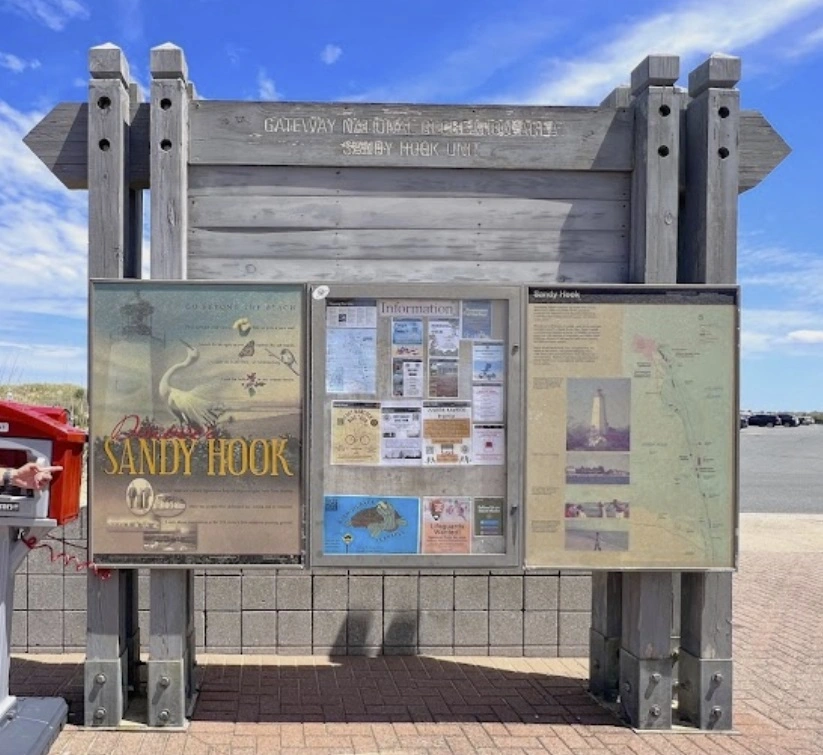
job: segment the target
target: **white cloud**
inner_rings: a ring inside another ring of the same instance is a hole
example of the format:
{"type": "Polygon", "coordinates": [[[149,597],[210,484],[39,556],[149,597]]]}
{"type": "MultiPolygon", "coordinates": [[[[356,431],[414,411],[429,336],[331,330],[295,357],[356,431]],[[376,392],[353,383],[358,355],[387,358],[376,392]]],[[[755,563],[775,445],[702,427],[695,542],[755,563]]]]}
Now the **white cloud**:
{"type": "Polygon", "coordinates": [[[73,19],[86,19],[90,16],[87,7],[77,0],[2,0],[4,6],[23,15],[27,15],[41,22],[54,31],[61,31],[73,19]]]}
{"type": "Polygon", "coordinates": [[[810,344],[823,344],[823,330],[799,330],[790,332],[787,337],[788,341],[793,343],[810,344]]]}
{"type": "Polygon", "coordinates": [[[778,353],[786,353],[796,356],[820,356],[820,350],[813,347],[823,342],[823,310],[814,308],[800,309],[748,308],[744,304],[747,297],[745,284],[743,290],[744,308],[742,314],[741,349],[744,357],[755,357],[778,353]]]}
{"type": "Polygon", "coordinates": [[[134,43],[143,39],[143,21],[141,5],[141,0],[115,0],[117,26],[121,39],[134,43]]]}
{"type": "MultiPolygon", "coordinates": [[[[0,184],[0,267],[5,288],[15,294],[4,299],[3,314],[5,340],[16,341],[17,349],[6,348],[5,353],[18,358],[18,362],[29,374],[36,361],[44,370],[43,353],[56,358],[51,334],[32,330],[31,315],[81,319],[86,317],[87,264],[87,205],[85,192],[68,192],[22,142],[23,137],[43,115],[35,112],[23,113],[0,101],[0,174],[5,178],[0,184]]],[[[70,350],[59,355],[60,369],[67,369],[66,358],[77,359],[71,374],[84,374],[83,354],[70,350]]]]}
{"type": "Polygon", "coordinates": [[[320,57],[323,62],[328,65],[332,65],[338,61],[342,54],[342,48],[336,45],[331,44],[327,44],[322,51],[320,57]]]}
{"type": "Polygon", "coordinates": [[[417,77],[387,86],[382,86],[342,97],[346,100],[364,102],[425,102],[467,98],[470,92],[486,83],[492,76],[508,68],[549,41],[558,34],[562,24],[542,10],[538,13],[521,12],[517,17],[514,10],[507,10],[507,17],[490,17],[484,25],[473,27],[459,48],[448,51],[430,50],[428,57],[437,59],[437,66],[417,77]]]}
{"type": "Polygon", "coordinates": [[[806,34],[790,49],[786,51],[786,56],[790,58],[799,58],[814,52],[823,47],[823,26],[820,27],[806,34]]]}
{"type": "Polygon", "coordinates": [[[776,246],[754,248],[743,246],[740,251],[739,262],[739,275],[741,284],[746,287],[758,287],[771,294],[778,292],[790,294],[794,303],[818,310],[823,302],[823,257],[819,252],[799,251],[776,246]]]}
{"type": "Polygon", "coordinates": [[[226,54],[229,60],[232,65],[238,65],[243,55],[248,51],[247,49],[232,43],[227,43],[225,47],[226,54]]]}
{"type": "Polygon", "coordinates": [[[568,60],[554,59],[547,61],[549,71],[542,82],[530,89],[520,100],[536,104],[575,104],[601,100],[615,85],[626,82],[632,69],[653,50],[681,56],[681,70],[685,72],[703,56],[717,50],[728,52],[740,51],[773,35],[782,28],[823,5],[822,0],[781,0],[777,3],[760,0],[728,0],[721,4],[713,0],[698,0],[616,28],[602,30],[612,40],[598,47],[583,51],[579,57],[568,60]]]}
{"type": "Polygon", "coordinates": [[[741,244],[738,263],[739,278],[743,293],[743,302],[741,346],[744,356],[762,355],[769,353],[789,353],[795,356],[820,356],[818,335],[823,335],[823,258],[817,253],[793,250],[778,246],[755,246],[741,244]],[[775,304],[769,307],[749,308],[747,301],[762,300],[766,297],[775,304]],[[790,301],[789,308],[779,309],[779,301],[790,301]]]}
{"type": "Polygon", "coordinates": [[[0,52],[0,68],[4,68],[15,73],[22,73],[28,69],[36,69],[40,67],[40,61],[36,59],[24,60],[13,54],[0,52]]]}
{"type": "Polygon", "coordinates": [[[274,80],[270,78],[263,67],[258,70],[257,82],[259,99],[267,101],[275,101],[281,99],[282,95],[277,91],[274,80]]]}

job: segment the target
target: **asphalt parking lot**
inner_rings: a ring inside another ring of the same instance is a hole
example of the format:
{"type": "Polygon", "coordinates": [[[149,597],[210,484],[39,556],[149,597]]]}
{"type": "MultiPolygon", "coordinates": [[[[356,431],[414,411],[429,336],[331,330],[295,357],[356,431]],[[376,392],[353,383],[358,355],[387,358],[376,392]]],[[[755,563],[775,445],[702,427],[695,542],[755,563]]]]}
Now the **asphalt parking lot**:
{"type": "Polygon", "coordinates": [[[740,429],[740,512],[823,514],[823,425],[808,426],[764,428],[760,427],[748,427],[740,429]]]}

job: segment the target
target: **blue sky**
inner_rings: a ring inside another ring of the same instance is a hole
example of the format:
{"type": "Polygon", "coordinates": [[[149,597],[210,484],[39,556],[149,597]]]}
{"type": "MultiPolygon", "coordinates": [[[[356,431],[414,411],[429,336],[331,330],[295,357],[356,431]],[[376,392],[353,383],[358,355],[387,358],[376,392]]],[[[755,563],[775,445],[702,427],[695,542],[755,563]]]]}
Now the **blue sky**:
{"type": "Polygon", "coordinates": [[[740,196],[739,279],[743,287],[742,407],[823,410],[823,184],[823,150],[820,146],[823,101],[817,94],[823,75],[823,0],[672,0],[564,3],[526,0],[505,4],[488,0],[418,0],[414,3],[324,0],[226,2],[222,0],[0,0],[0,281],[5,292],[0,324],[0,382],[86,382],[86,193],[65,190],[21,143],[22,136],[57,102],[86,99],[88,47],[110,41],[124,48],[134,77],[146,87],[150,47],[169,41],[182,46],[199,93],[210,99],[371,100],[445,103],[596,104],[617,84],[626,83],[632,68],[651,52],[680,54],[683,85],[690,70],[715,51],[743,57],[742,107],[761,110],[794,151],[762,185],[740,196]]]}

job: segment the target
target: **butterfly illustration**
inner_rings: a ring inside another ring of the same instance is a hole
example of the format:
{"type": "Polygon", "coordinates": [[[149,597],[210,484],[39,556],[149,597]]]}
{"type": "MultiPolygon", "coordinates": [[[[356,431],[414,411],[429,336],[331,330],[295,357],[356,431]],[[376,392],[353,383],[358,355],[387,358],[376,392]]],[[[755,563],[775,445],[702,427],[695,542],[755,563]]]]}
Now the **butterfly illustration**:
{"type": "Polygon", "coordinates": [[[253,356],[255,352],[255,340],[250,340],[240,351],[238,355],[240,358],[253,356]]]}

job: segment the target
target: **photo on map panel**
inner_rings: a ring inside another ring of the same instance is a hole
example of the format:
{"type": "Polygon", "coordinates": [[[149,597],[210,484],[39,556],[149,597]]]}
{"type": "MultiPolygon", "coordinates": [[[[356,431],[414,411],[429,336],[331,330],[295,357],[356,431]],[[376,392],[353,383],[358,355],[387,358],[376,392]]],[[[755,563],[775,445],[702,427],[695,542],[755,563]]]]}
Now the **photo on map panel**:
{"type": "Polygon", "coordinates": [[[610,520],[573,518],[565,520],[565,549],[580,551],[627,551],[629,547],[629,540],[628,521],[614,519],[610,520]]]}
{"type": "Polygon", "coordinates": [[[630,455],[626,453],[593,453],[571,452],[567,456],[565,476],[567,484],[572,485],[592,484],[613,485],[626,485],[630,483],[630,455]]]}
{"type": "Polygon", "coordinates": [[[593,452],[616,451],[630,451],[630,405],[631,383],[628,378],[574,378],[567,380],[567,450],[593,452]]]}

